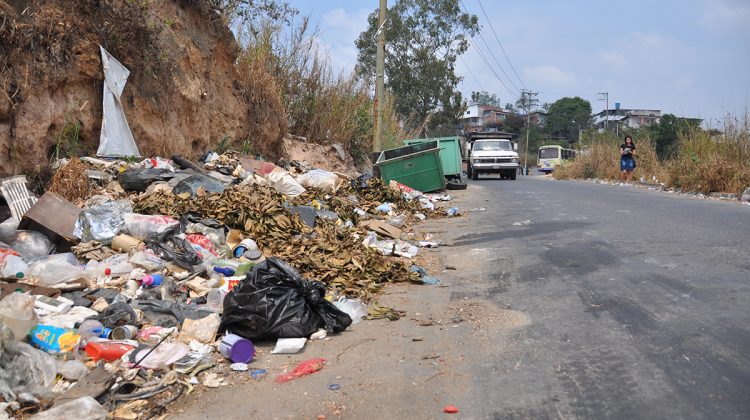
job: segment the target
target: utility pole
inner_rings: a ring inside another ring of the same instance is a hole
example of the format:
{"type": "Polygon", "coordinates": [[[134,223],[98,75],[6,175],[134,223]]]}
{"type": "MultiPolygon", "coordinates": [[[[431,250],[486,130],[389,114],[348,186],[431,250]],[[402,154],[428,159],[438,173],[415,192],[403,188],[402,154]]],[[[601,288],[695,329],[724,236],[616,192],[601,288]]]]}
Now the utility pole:
{"type": "Polygon", "coordinates": [[[606,132],[608,129],[609,110],[608,109],[608,92],[599,92],[598,95],[600,95],[599,101],[603,101],[606,102],[605,115],[605,120],[604,127],[606,132]]]}
{"type": "Polygon", "coordinates": [[[526,143],[524,163],[524,175],[528,175],[528,163],[529,145],[530,123],[530,109],[538,102],[534,98],[538,93],[526,89],[522,89],[522,104],[525,110],[527,116],[526,139],[526,143]]]}
{"type": "Polygon", "coordinates": [[[385,50],[385,27],[387,8],[387,0],[380,0],[379,13],[379,27],[377,33],[376,75],[376,87],[374,109],[375,107],[375,123],[373,147],[373,151],[377,152],[382,150],[382,127],[384,103],[384,72],[385,50]]]}

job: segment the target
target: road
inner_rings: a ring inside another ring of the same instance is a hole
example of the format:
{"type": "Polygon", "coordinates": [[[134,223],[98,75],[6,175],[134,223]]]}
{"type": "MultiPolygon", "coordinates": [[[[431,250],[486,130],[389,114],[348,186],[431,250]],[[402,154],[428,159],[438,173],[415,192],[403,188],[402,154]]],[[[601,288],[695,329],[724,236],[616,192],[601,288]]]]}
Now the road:
{"type": "Polygon", "coordinates": [[[446,262],[466,269],[451,291],[451,299],[482,298],[529,315],[529,325],[508,334],[503,352],[474,364],[474,401],[477,418],[623,418],[750,418],[750,207],[736,203],[692,199],[634,188],[570,181],[553,181],[538,177],[523,177],[516,181],[481,180],[470,183],[466,207],[485,207],[488,211],[471,213],[471,223],[463,222],[446,262]],[[532,220],[530,226],[512,226],[522,220],[532,220]]]}
{"type": "Polygon", "coordinates": [[[511,182],[487,178],[470,182],[468,190],[452,192],[455,198],[450,204],[468,210],[463,217],[429,220],[417,226],[448,245],[421,251],[416,261],[442,280],[441,286],[389,285],[378,298],[381,304],[405,311],[400,321],[363,321],[327,341],[310,341],[301,355],[270,355],[273,343],[255,343],[259,351],[250,368],[268,370],[268,377],[257,380],[225,369],[226,387],[198,390],[176,401],[169,415],[179,419],[225,418],[302,418],[354,419],[387,418],[429,419],[447,417],[442,408],[453,403],[461,410],[455,418],[480,419],[703,419],[750,418],[750,206],[734,203],[693,199],[640,189],[528,176],[511,182]],[[272,377],[313,356],[328,359],[323,371],[285,384],[275,384],[272,377]],[[528,219],[532,225],[513,226],[528,219]]]}

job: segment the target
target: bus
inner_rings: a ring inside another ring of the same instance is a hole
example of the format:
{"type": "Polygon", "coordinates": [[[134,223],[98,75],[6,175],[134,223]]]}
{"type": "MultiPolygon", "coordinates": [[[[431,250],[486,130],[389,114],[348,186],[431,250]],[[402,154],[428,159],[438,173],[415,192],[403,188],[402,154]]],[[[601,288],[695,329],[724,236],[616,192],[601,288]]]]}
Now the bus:
{"type": "Polygon", "coordinates": [[[564,161],[574,159],[576,155],[576,151],[571,149],[566,149],[558,145],[547,145],[539,147],[537,167],[539,172],[549,173],[553,171],[555,167],[559,165],[564,161]]]}

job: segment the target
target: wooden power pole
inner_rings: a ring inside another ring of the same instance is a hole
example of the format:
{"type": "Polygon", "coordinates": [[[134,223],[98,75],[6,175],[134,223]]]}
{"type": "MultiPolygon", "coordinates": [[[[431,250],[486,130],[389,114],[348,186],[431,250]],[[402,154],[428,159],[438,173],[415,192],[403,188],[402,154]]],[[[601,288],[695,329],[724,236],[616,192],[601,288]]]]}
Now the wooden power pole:
{"type": "Polygon", "coordinates": [[[385,46],[385,27],[387,8],[387,0],[380,0],[379,13],[379,28],[377,32],[376,78],[376,87],[374,109],[375,107],[373,151],[377,152],[382,150],[382,142],[384,98],[385,94],[384,89],[384,76],[385,46]]]}

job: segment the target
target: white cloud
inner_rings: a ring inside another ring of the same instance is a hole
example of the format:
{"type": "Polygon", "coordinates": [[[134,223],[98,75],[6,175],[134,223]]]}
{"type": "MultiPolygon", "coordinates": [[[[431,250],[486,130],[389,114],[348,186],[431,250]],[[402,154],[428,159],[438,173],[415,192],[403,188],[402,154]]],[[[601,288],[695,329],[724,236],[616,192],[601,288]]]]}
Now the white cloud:
{"type": "Polygon", "coordinates": [[[728,26],[741,26],[746,27],[750,22],[750,4],[745,0],[707,0],[705,11],[702,17],[701,22],[705,25],[719,29],[725,28],[728,26]]]}
{"type": "Polygon", "coordinates": [[[537,86],[558,87],[568,87],[575,84],[578,80],[574,72],[563,70],[554,65],[536,65],[536,66],[523,67],[523,75],[528,84],[537,86]]]}
{"type": "Polygon", "coordinates": [[[335,72],[343,71],[345,73],[351,72],[355,66],[358,52],[353,42],[358,38],[359,34],[367,28],[367,17],[371,11],[366,9],[362,9],[348,12],[342,8],[338,8],[327,11],[321,16],[320,29],[320,36],[318,43],[330,58],[335,72]]]}
{"type": "Polygon", "coordinates": [[[609,65],[613,67],[619,68],[623,67],[627,64],[627,60],[624,54],[618,52],[612,51],[600,51],[598,54],[600,58],[604,63],[609,65]]]}

